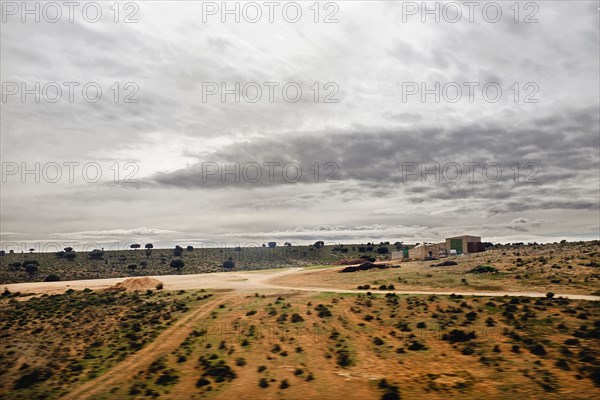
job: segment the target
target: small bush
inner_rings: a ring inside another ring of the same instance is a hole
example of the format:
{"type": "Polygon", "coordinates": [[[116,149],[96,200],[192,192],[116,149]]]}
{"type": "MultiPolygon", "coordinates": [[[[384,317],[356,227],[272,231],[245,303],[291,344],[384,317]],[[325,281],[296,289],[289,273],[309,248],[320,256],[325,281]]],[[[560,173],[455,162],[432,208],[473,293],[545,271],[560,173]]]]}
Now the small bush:
{"type": "Polygon", "coordinates": [[[373,344],[377,346],[380,346],[384,344],[384,342],[381,338],[377,337],[376,336],[373,340],[373,344]]]}
{"type": "Polygon", "coordinates": [[[202,387],[206,386],[210,384],[210,381],[203,377],[201,377],[196,383],[196,387],[202,387]]]}
{"type": "Polygon", "coordinates": [[[269,386],[269,384],[266,378],[261,378],[259,381],[259,387],[264,388],[270,387],[269,386]]]}
{"type": "Polygon", "coordinates": [[[294,313],[291,318],[291,322],[293,323],[297,323],[302,322],[304,321],[303,317],[296,313],[294,313]]]}
{"type": "Polygon", "coordinates": [[[245,366],[247,363],[245,359],[240,357],[241,358],[236,358],[236,360],[235,362],[237,366],[245,366]]]}
{"type": "Polygon", "coordinates": [[[482,273],[497,273],[498,269],[492,266],[488,265],[479,265],[469,271],[469,273],[479,274],[482,273]]]}
{"type": "Polygon", "coordinates": [[[317,311],[320,318],[325,318],[330,317],[333,315],[332,314],[328,307],[322,304],[320,304],[315,307],[315,311],[317,311]]]}
{"type": "Polygon", "coordinates": [[[463,342],[469,341],[476,338],[474,332],[467,333],[461,330],[457,329],[454,329],[448,333],[443,335],[443,340],[448,340],[450,343],[463,342]]]}

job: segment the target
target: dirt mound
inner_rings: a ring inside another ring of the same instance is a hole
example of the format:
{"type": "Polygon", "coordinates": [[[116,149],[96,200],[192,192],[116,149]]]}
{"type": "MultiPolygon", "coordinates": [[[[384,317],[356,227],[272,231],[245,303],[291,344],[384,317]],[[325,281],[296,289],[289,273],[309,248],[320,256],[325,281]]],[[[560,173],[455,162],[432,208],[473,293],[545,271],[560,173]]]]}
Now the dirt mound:
{"type": "Polygon", "coordinates": [[[157,285],[163,283],[156,279],[145,277],[139,278],[129,278],[117,284],[112,288],[123,290],[137,290],[156,289],[157,285]]]}

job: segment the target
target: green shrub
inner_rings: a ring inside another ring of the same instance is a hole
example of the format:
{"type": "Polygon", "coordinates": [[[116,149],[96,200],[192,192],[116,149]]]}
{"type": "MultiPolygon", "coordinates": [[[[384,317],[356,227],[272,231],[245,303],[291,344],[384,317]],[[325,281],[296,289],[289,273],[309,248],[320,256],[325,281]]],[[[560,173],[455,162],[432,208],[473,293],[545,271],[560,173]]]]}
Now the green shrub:
{"type": "Polygon", "coordinates": [[[202,387],[206,386],[210,384],[210,381],[203,377],[200,377],[196,383],[196,387],[202,387]]]}
{"type": "Polygon", "coordinates": [[[448,333],[443,335],[443,340],[448,340],[450,343],[463,342],[469,341],[476,338],[474,332],[467,333],[462,330],[456,329],[454,329],[448,333]]]}
{"type": "Polygon", "coordinates": [[[245,366],[247,363],[245,359],[240,357],[241,358],[236,358],[236,365],[239,366],[245,366]]]}
{"type": "Polygon", "coordinates": [[[322,304],[320,304],[315,307],[315,311],[317,311],[320,318],[325,318],[330,317],[333,315],[332,314],[328,307],[322,304]]]}
{"type": "Polygon", "coordinates": [[[479,265],[469,271],[469,273],[479,274],[482,273],[497,273],[498,269],[492,266],[488,265],[479,265]]]}
{"type": "Polygon", "coordinates": [[[259,381],[259,387],[264,388],[270,387],[269,386],[269,384],[266,378],[261,378],[259,381]]]}
{"type": "Polygon", "coordinates": [[[304,321],[303,317],[296,313],[294,313],[291,318],[291,322],[293,323],[297,323],[302,322],[304,321]]]}

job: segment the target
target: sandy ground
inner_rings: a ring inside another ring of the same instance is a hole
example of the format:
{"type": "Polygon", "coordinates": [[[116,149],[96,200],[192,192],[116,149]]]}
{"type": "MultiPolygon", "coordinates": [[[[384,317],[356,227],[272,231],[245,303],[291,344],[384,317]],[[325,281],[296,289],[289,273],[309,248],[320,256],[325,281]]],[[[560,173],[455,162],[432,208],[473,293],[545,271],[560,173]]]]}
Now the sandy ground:
{"type": "MultiPolygon", "coordinates": [[[[319,270],[306,270],[302,268],[288,268],[282,269],[267,270],[244,272],[225,272],[184,275],[163,275],[149,277],[162,281],[165,290],[196,289],[223,289],[244,292],[254,292],[258,290],[277,289],[308,291],[313,292],[364,293],[366,290],[355,290],[336,287],[315,287],[319,279],[319,270]],[[288,283],[285,278],[295,278],[288,283]],[[305,279],[297,279],[301,277],[305,279]]],[[[86,288],[94,290],[105,289],[114,286],[128,278],[118,278],[53,282],[42,282],[20,283],[4,285],[9,291],[33,294],[50,294],[63,293],[66,289],[82,290],[86,288]]],[[[491,296],[506,296],[545,297],[546,293],[525,291],[517,292],[472,291],[456,290],[415,291],[409,290],[393,290],[398,294],[423,294],[491,296]]],[[[555,293],[555,296],[573,299],[600,301],[600,296],[555,293]]],[[[376,290],[377,293],[386,293],[389,291],[382,291],[376,290]]]]}
{"type": "MultiPolygon", "coordinates": [[[[302,272],[302,268],[291,268],[289,269],[281,269],[246,272],[227,272],[179,275],[170,275],[148,276],[163,283],[165,290],[196,289],[225,289],[241,291],[273,288],[264,281],[271,279],[302,272]]],[[[116,278],[49,282],[37,282],[9,284],[1,286],[5,287],[12,292],[16,292],[36,294],[51,294],[62,293],[67,289],[81,290],[88,288],[94,290],[106,289],[116,285],[131,277],[116,278]]]]}

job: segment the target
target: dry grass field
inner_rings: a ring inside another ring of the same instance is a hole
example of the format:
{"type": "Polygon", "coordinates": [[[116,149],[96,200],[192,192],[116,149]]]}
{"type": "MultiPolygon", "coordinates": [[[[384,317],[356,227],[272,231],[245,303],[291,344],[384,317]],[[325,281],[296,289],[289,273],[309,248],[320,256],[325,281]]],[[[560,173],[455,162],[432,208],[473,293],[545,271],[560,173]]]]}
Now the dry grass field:
{"type": "Polygon", "coordinates": [[[510,395],[532,398],[588,398],[599,391],[600,311],[595,302],[560,299],[534,299],[521,297],[401,296],[394,295],[283,293],[248,294],[189,292],[140,293],[86,291],[38,298],[23,302],[2,300],[2,325],[3,337],[1,390],[4,398],[90,398],[101,399],[126,398],[268,398],[379,398],[396,390],[404,398],[505,398],[510,395]],[[197,310],[203,310],[175,327],[173,323],[197,310]],[[158,339],[159,347],[147,344],[167,329],[158,339]]]}

